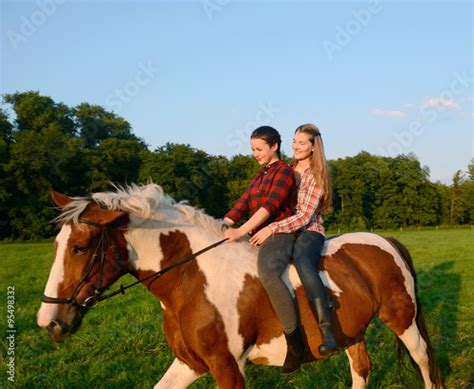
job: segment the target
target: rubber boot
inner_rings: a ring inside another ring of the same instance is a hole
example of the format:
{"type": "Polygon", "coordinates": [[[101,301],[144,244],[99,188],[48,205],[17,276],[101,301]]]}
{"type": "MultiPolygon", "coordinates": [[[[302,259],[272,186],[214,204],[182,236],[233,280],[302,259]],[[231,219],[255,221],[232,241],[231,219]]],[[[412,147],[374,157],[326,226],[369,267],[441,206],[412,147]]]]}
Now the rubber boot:
{"type": "Polygon", "coordinates": [[[338,347],[334,337],[333,330],[333,323],[332,316],[327,299],[321,298],[315,298],[312,302],[314,309],[316,313],[320,330],[322,337],[322,343],[319,347],[319,353],[324,356],[328,356],[334,354],[338,352],[338,347]]]}
{"type": "Polygon", "coordinates": [[[292,373],[297,370],[298,370],[303,360],[305,348],[299,327],[297,327],[292,333],[288,334],[284,333],[287,344],[287,352],[283,367],[281,373],[284,375],[292,373]]]}

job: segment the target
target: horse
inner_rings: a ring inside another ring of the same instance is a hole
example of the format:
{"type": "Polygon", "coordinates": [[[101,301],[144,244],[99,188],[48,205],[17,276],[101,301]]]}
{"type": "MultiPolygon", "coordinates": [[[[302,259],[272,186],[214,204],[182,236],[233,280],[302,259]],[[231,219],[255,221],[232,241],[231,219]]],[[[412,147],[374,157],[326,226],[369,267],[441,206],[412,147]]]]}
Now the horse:
{"type": "MultiPolygon", "coordinates": [[[[245,388],[244,367],[247,363],[282,366],[286,353],[286,346],[281,325],[259,280],[257,269],[258,247],[251,246],[247,240],[222,244],[184,263],[179,261],[222,239],[222,222],[183,202],[176,202],[156,184],[116,187],[115,191],[96,193],[89,198],[71,197],[51,190],[52,199],[61,212],[56,220],[61,228],[55,240],[55,255],[37,317],[37,324],[46,330],[54,341],[59,342],[77,331],[92,301],[100,296],[124,274],[129,273],[141,281],[159,300],[163,309],[163,328],[165,337],[175,357],[174,361],[154,388],[185,388],[200,377],[210,373],[220,388],[245,388]],[[163,268],[169,270],[158,278],[152,276],[163,268]]],[[[349,359],[353,388],[366,388],[371,365],[365,342],[365,329],[376,315],[394,332],[421,374],[425,388],[439,388],[443,386],[417,296],[415,272],[409,251],[397,240],[370,233],[356,232],[330,238],[325,241],[319,274],[335,304],[333,311],[336,341],[349,359]]],[[[321,337],[315,316],[311,309],[294,266],[290,265],[282,277],[297,300],[306,349],[305,363],[325,358],[318,353],[321,337]]]]}

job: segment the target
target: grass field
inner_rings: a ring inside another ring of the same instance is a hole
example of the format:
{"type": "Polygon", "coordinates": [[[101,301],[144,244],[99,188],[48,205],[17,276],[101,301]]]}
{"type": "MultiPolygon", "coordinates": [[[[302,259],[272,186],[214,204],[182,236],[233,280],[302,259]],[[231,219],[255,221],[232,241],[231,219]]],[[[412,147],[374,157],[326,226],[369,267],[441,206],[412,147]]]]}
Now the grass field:
{"type": "MultiPolygon", "coordinates": [[[[153,387],[174,359],[163,337],[161,309],[157,300],[141,286],[131,290],[125,295],[104,302],[89,312],[79,332],[59,345],[52,343],[45,332],[36,326],[36,314],[50,268],[53,250],[52,242],[0,244],[1,309],[2,361],[0,387],[11,386],[7,379],[6,354],[7,346],[6,298],[8,286],[15,286],[15,381],[13,387],[66,388],[153,387]]],[[[474,231],[470,229],[422,231],[383,233],[395,237],[407,246],[413,257],[418,276],[419,295],[443,379],[448,388],[466,388],[474,386],[474,231]]],[[[350,388],[351,380],[347,358],[341,354],[331,359],[304,365],[300,371],[289,378],[280,376],[278,367],[250,366],[246,368],[248,388],[350,388]]],[[[401,368],[397,366],[395,337],[380,321],[375,320],[369,328],[367,336],[369,353],[374,366],[369,381],[370,388],[422,388],[422,381],[406,359],[401,368]]],[[[194,384],[193,388],[216,387],[211,377],[203,377],[194,384]]],[[[132,281],[131,277],[122,282],[132,281]]]]}

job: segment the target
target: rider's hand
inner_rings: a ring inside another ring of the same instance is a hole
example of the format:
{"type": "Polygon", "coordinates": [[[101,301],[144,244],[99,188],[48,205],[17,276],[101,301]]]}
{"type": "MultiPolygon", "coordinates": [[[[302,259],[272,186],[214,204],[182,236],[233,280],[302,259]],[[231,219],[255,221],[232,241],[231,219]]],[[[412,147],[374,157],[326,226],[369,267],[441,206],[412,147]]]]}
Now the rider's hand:
{"type": "Polygon", "coordinates": [[[228,239],[228,242],[230,242],[238,240],[243,236],[246,235],[238,228],[230,228],[224,231],[224,237],[228,239]]]}
{"type": "Polygon", "coordinates": [[[249,241],[251,244],[256,246],[261,244],[272,235],[272,231],[270,227],[266,227],[260,230],[251,237],[249,241]]]}

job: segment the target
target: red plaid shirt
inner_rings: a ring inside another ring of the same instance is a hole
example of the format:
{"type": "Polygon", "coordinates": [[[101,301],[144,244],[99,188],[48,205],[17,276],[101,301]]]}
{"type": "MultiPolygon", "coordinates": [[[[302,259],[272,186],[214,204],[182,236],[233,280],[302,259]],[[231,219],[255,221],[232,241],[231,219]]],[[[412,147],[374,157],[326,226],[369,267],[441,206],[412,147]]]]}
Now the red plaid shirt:
{"type": "Polygon", "coordinates": [[[230,211],[224,216],[237,223],[249,214],[253,214],[261,207],[265,208],[270,214],[269,218],[256,229],[253,233],[274,221],[278,221],[287,218],[293,214],[293,210],[296,202],[296,194],[295,181],[293,169],[280,159],[270,165],[263,168],[254,176],[245,192],[230,211]]]}
{"type": "Polygon", "coordinates": [[[324,235],[325,231],[323,226],[323,222],[321,214],[318,210],[322,194],[321,188],[317,185],[310,168],[307,168],[303,174],[298,188],[296,213],[292,216],[284,220],[276,221],[268,226],[272,229],[273,234],[278,233],[290,233],[298,230],[304,228],[309,231],[313,231],[318,232],[324,235]]]}

